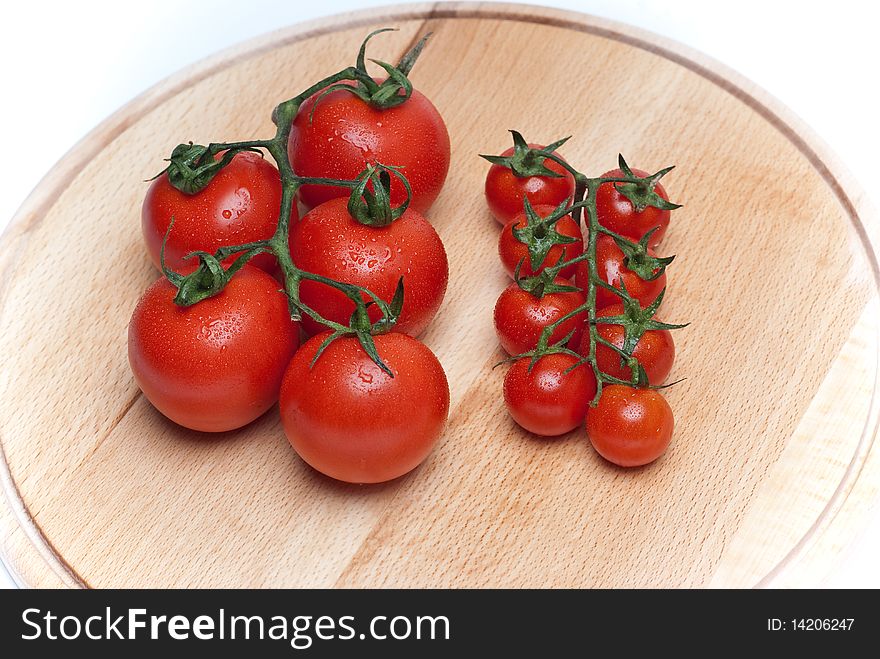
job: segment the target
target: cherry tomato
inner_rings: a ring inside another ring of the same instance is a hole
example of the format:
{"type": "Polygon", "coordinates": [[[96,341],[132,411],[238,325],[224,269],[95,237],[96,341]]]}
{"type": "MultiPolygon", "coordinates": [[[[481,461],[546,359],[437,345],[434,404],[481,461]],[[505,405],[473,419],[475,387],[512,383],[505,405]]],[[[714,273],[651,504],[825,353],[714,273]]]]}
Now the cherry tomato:
{"type": "MultiPolygon", "coordinates": [[[[303,176],[354,180],[368,165],[378,163],[402,168],[412,188],[410,207],[424,214],[435,201],[445,181],[450,161],[450,146],[448,132],[441,116],[428,98],[415,89],[406,103],[387,109],[376,109],[350,92],[338,90],[321,97],[315,108],[315,102],[322,92],[317,93],[305,101],[293,123],[289,141],[290,162],[297,174],[303,176]]],[[[350,196],[350,188],[332,186],[304,185],[300,190],[301,200],[309,209],[334,198],[350,196]]],[[[406,191],[401,181],[392,175],[391,188],[391,204],[399,205],[406,199],[406,191]]]]}
{"type": "Polygon", "coordinates": [[[599,404],[594,408],[590,408],[586,415],[586,431],[596,451],[612,463],[624,467],[642,466],[654,461],[664,453],[670,442],[674,425],[672,410],[663,396],[656,390],[635,388],[622,385],[606,385],[603,389],[599,404]]]}
{"type": "MultiPolygon", "coordinates": [[[[637,212],[631,201],[619,191],[614,183],[605,183],[599,187],[596,197],[596,207],[599,224],[617,233],[638,242],[650,229],[657,228],[649,240],[649,247],[657,247],[665,236],[670,220],[670,211],[648,206],[641,212],[637,212]]],[[[661,184],[657,183],[653,190],[662,198],[668,202],[668,195],[661,184]]],[[[602,177],[620,177],[625,174],[618,168],[605,173],[602,177]]],[[[647,177],[648,173],[638,169],[631,170],[638,177],[647,177]]]]}
{"type": "MultiPolygon", "coordinates": [[[[650,384],[655,385],[663,384],[670,372],[675,358],[675,349],[672,333],[668,330],[646,330],[634,348],[633,355],[645,369],[650,384]]],[[[599,342],[596,347],[596,360],[601,371],[618,379],[629,380],[632,375],[631,368],[621,364],[620,355],[599,342]]],[[[600,337],[619,348],[623,347],[625,338],[623,326],[614,324],[596,324],[597,330],[600,337]]],[[[617,304],[598,310],[597,317],[605,317],[622,315],[624,311],[623,305],[617,304]]],[[[589,354],[589,333],[584,333],[580,341],[578,352],[585,356],[589,354]]]]}
{"type": "MultiPolygon", "coordinates": [[[[174,226],[166,244],[165,255],[166,266],[177,272],[192,271],[198,264],[197,258],[184,262],[183,257],[196,250],[212,253],[221,247],[271,238],[276,228],[281,200],[281,185],[279,171],[269,162],[254,152],[239,152],[211,181],[206,188],[194,195],[187,195],[173,187],[164,173],[151,183],[142,207],[142,230],[151,260],[159,268],[162,242],[173,216],[174,226]]],[[[275,267],[275,258],[270,254],[259,254],[248,262],[271,273],[275,267]]],[[[295,204],[291,214],[291,222],[297,221],[295,204]]]]}
{"type": "Polygon", "coordinates": [[[373,362],[354,337],[343,337],[332,342],[311,366],[312,360],[329,333],[319,334],[306,342],[290,363],[283,380],[280,401],[281,418],[288,440],[303,460],[327,476],[351,483],[376,483],[394,479],[410,471],[425,459],[442,433],[449,409],[449,390],[445,374],[435,355],[420,342],[406,335],[395,332],[374,337],[377,353],[394,374],[391,378],[373,362]]]}
{"type": "Polygon", "coordinates": [[[278,282],[261,270],[246,264],[220,293],[187,308],[174,305],[175,288],[164,276],[149,287],[136,306],[128,330],[129,360],[136,382],[150,402],[169,419],[190,429],[209,432],[227,431],[246,425],[267,411],[277,399],[284,371],[299,344],[298,325],[290,320],[286,297],[278,291],[278,282]]]}
{"type": "MultiPolygon", "coordinates": [[[[513,278],[519,260],[525,259],[520,269],[520,276],[525,277],[540,273],[547,267],[555,265],[563,255],[567,261],[578,256],[583,252],[583,240],[581,231],[577,223],[568,214],[555,223],[555,230],[562,235],[575,238],[577,242],[555,245],[550,248],[543,262],[537,269],[533,270],[530,263],[527,245],[517,240],[513,233],[513,227],[519,228],[527,226],[526,213],[522,211],[509,221],[500,233],[498,247],[499,256],[507,274],[513,278]]],[[[534,208],[539,217],[547,217],[554,211],[556,207],[544,206],[538,206],[534,208]]],[[[563,277],[570,278],[574,276],[577,264],[562,268],[559,274],[563,277]]]]}
{"type": "MultiPolygon", "coordinates": [[[[596,261],[598,276],[604,281],[619,288],[621,278],[623,278],[626,289],[633,298],[637,299],[643,308],[649,306],[666,286],[666,276],[665,272],[651,282],[643,280],[624,265],[624,254],[610,236],[602,235],[597,237],[596,250],[596,261]]],[[[598,309],[620,303],[620,296],[601,287],[596,288],[596,303],[598,309]]],[[[577,264],[576,282],[583,290],[587,290],[589,274],[587,261],[582,261],[577,264]]],[[[649,256],[656,256],[655,252],[649,248],[648,252],[649,256]]]]}
{"type": "MultiPolygon", "coordinates": [[[[436,313],[444,296],[448,279],[448,261],[442,242],[435,230],[417,211],[409,209],[399,218],[386,227],[371,227],[357,222],[348,212],[347,199],[337,198],[324,203],[307,213],[291,232],[290,244],[293,261],[305,271],[366,288],[390,303],[392,299],[400,277],[404,278],[404,306],[395,330],[416,336],[423,332],[436,313]]],[[[321,283],[304,280],[299,291],[302,301],[328,319],[346,325],[355,309],[354,303],[341,292],[321,283]]],[[[303,324],[309,335],[322,331],[324,327],[305,316],[303,324]]],[[[374,305],[369,309],[371,319],[376,322],[381,316],[380,310],[374,305]]]]}
{"type": "MultiPolygon", "coordinates": [[[[498,222],[504,225],[510,222],[514,217],[523,212],[523,198],[527,196],[533,207],[539,205],[548,205],[554,208],[564,201],[572,199],[575,188],[574,176],[563,167],[551,159],[544,159],[544,167],[561,175],[557,178],[542,176],[517,177],[509,167],[495,164],[491,165],[485,183],[485,194],[490,211],[498,222]]],[[[505,157],[510,156],[515,152],[511,146],[500,155],[505,157]]],[[[543,149],[545,145],[529,144],[531,149],[543,149]]]]}
{"type": "Polygon", "coordinates": [[[521,426],[530,432],[545,436],[557,436],[573,430],[583,423],[589,404],[596,392],[596,383],[590,366],[585,363],[566,373],[578,360],[570,354],[556,353],[542,356],[529,373],[531,358],[525,357],[515,361],[506,374],[503,389],[506,406],[513,419],[521,426]]]}
{"type": "MultiPolygon", "coordinates": [[[[520,288],[516,283],[511,283],[499,296],[494,311],[494,321],[496,333],[503,348],[509,355],[517,355],[534,349],[544,328],[581,306],[586,301],[584,296],[580,291],[546,293],[541,299],[520,288]]],[[[570,345],[578,347],[583,329],[585,315],[581,313],[560,324],[550,337],[550,344],[558,342],[574,330],[570,345]]],[[[572,282],[558,276],[553,282],[558,285],[570,286],[572,282]]]]}

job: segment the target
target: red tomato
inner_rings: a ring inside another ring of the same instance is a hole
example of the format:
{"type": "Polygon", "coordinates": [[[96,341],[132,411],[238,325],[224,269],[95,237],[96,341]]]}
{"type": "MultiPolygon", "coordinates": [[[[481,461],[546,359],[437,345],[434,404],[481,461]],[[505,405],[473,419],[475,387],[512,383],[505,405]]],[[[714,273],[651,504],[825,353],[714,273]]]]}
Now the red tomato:
{"type": "Polygon", "coordinates": [[[594,447],[604,459],[622,467],[639,467],[655,460],[664,453],[672,437],[673,422],[672,409],[660,393],[653,389],[637,389],[619,384],[612,384],[602,388],[602,395],[597,406],[587,411],[587,434],[594,447]]]}
{"type": "MultiPolygon", "coordinates": [[[[448,279],[448,262],[442,242],[435,230],[418,212],[408,209],[401,217],[385,227],[370,227],[357,222],[348,212],[347,199],[337,198],[320,205],[307,213],[292,230],[290,242],[293,261],[305,271],[366,288],[388,302],[392,299],[400,277],[404,277],[404,306],[395,330],[416,336],[423,332],[436,313],[444,296],[448,279]]],[[[301,300],[326,318],[347,325],[355,308],[354,303],[341,292],[321,283],[303,280],[300,290],[301,300]]],[[[312,334],[326,329],[306,316],[303,321],[307,333],[312,334]]],[[[381,316],[380,310],[374,305],[369,309],[371,319],[376,322],[381,316]]]]}
{"type": "MultiPolygon", "coordinates": [[[[649,230],[658,227],[649,240],[649,247],[657,247],[665,236],[670,220],[670,211],[648,206],[641,212],[637,212],[632,202],[617,189],[614,183],[605,183],[599,187],[596,197],[596,207],[599,224],[619,234],[638,242],[649,230]]],[[[657,183],[653,190],[662,198],[668,202],[668,196],[661,183],[657,183]]],[[[621,177],[625,174],[618,168],[605,173],[601,177],[621,177]]],[[[646,177],[649,173],[638,169],[631,170],[638,177],[646,177]]]]}
{"type": "MultiPolygon", "coordinates": [[[[584,295],[579,291],[546,293],[541,299],[520,288],[516,283],[512,283],[500,294],[494,310],[494,321],[496,333],[503,348],[509,355],[517,355],[534,349],[544,328],[581,306],[585,301],[584,295]]],[[[583,328],[585,315],[581,313],[560,324],[551,336],[550,343],[557,343],[575,329],[570,345],[578,346],[583,328]]],[[[558,277],[553,282],[559,285],[572,285],[569,280],[558,277]]]]}
{"type": "MultiPolygon", "coordinates": [[[[623,278],[626,289],[633,298],[637,299],[643,308],[649,306],[666,286],[666,276],[665,272],[652,281],[645,281],[623,265],[624,254],[610,236],[602,235],[597,237],[596,250],[596,261],[598,276],[604,281],[619,288],[621,276],[623,278]]],[[[620,296],[601,287],[596,288],[596,303],[598,309],[620,303],[620,296]]],[[[587,261],[582,261],[577,264],[576,282],[583,290],[587,290],[589,274],[587,261]]],[[[657,256],[650,248],[647,253],[651,256],[657,256]]]]}
{"type": "MultiPolygon", "coordinates": [[[[184,256],[196,250],[212,253],[220,247],[246,243],[270,238],[276,229],[281,201],[281,185],[279,171],[269,162],[254,152],[239,152],[211,181],[206,188],[194,195],[184,194],[171,185],[165,172],[153,181],[149,188],[142,207],[142,228],[150,258],[159,269],[162,242],[173,216],[174,226],[168,238],[165,253],[166,266],[177,272],[191,271],[199,264],[197,259],[183,260],[184,256]]],[[[259,254],[249,262],[271,273],[275,267],[275,258],[270,254],[259,254]]],[[[291,222],[297,221],[295,204],[291,214],[291,222]]]]}
{"type": "Polygon", "coordinates": [[[530,357],[522,358],[513,363],[504,379],[504,398],[508,411],[517,423],[530,432],[545,436],[561,435],[577,428],[584,420],[589,404],[596,392],[596,383],[590,365],[584,364],[566,373],[577,361],[572,355],[559,353],[542,356],[529,373],[530,357]]]}
{"type": "MultiPolygon", "coordinates": [[[[561,165],[550,159],[544,159],[544,165],[547,169],[562,175],[558,178],[542,176],[517,177],[509,167],[495,164],[491,165],[485,183],[485,194],[490,211],[499,223],[506,224],[523,211],[523,199],[527,196],[533,207],[540,205],[548,205],[554,208],[564,201],[572,199],[575,188],[574,176],[561,165]]],[[[514,147],[510,147],[501,154],[504,158],[514,153],[514,147]]],[[[529,144],[531,149],[543,149],[545,145],[529,144]]]]}
{"type": "Polygon", "coordinates": [[[372,361],[354,337],[343,337],[332,342],[314,364],[310,365],[319,347],[330,333],[323,333],[308,340],[291,362],[284,376],[280,400],[281,419],[289,441],[301,458],[315,469],[332,478],[353,483],[376,483],[394,479],[412,470],[426,458],[442,432],[449,410],[449,390],[445,374],[438,360],[425,345],[406,335],[394,332],[374,337],[378,354],[394,374],[392,379],[372,361]]]}
{"type": "MultiPolygon", "coordinates": [[[[634,348],[633,355],[645,370],[650,384],[655,385],[663,384],[672,369],[675,356],[675,349],[672,335],[669,330],[646,330],[634,348]]],[[[601,371],[618,379],[629,380],[632,375],[631,368],[621,364],[620,355],[601,343],[596,345],[596,360],[601,371]]],[[[596,324],[597,330],[600,337],[619,348],[623,347],[625,338],[623,326],[614,324],[596,324]]],[[[597,311],[597,317],[605,317],[622,315],[624,311],[623,305],[615,304],[597,311]]],[[[589,354],[589,333],[584,333],[580,342],[578,352],[585,356],[589,354]]]]}
{"type": "MultiPolygon", "coordinates": [[[[518,263],[524,258],[520,271],[520,276],[525,277],[540,273],[547,267],[556,265],[562,255],[568,260],[579,256],[584,249],[582,234],[578,225],[568,214],[556,222],[555,229],[559,234],[570,237],[575,238],[577,242],[555,245],[550,248],[543,262],[537,269],[533,270],[530,263],[527,245],[517,240],[513,233],[513,227],[520,228],[527,226],[526,214],[522,210],[500,232],[498,247],[499,256],[508,275],[513,277],[518,263]]],[[[538,206],[534,208],[539,217],[547,217],[554,211],[556,207],[544,206],[538,206]]],[[[574,276],[577,264],[562,268],[559,274],[563,277],[570,278],[574,276]]]]}
{"type": "MultiPolygon", "coordinates": [[[[424,214],[435,201],[446,179],[450,158],[449,136],[441,115],[427,98],[415,89],[406,103],[387,109],[376,109],[353,94],[339,89],[322,97],[312,116],[312,110],[321,91],[305,101],[293,123],[289,141],[289,157],[294,170],[301,176],[343,179],[354,179],[370,164],[378,163],[402,168],[412,188],[411,208],[424,214]]],[[[306,185],[299,189],[301,200],[309,209],[334,198],[350,196],[350,188],[330,186],[306,185]]],[[[391,200],[393,205],[400,205],[407,196],[402,182],[391,176],[391,200]]]]}
{"type": "Polygon", "coordinates": [[[188,307],[174,305],[175,288],[164,276],[148,288],[135,308],[128,330],[129,360],[136,382],[150,402],[169,419],[190,429],[209,432],[221,432],[241,427],[263,414],[277,401],[283,373],[299,344],[298,325],[290,320],[286,297],[278,291],[278,281],[262,271],[247,264],[234,276],[221,293],[188,307]]]}

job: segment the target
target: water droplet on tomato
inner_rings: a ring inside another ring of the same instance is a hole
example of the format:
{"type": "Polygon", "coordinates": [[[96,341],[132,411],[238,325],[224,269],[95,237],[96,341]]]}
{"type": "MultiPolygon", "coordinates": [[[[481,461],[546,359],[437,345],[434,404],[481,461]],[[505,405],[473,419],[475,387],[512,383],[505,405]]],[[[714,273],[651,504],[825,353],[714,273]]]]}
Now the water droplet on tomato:
{"type": "Polygon", "coordinates": [[[359,367],[358,372],[358,376],[361,381],[367,384],[372,384],[373,380],[373,376],[371,373],[364,371],[363,367],[359,367]]]}

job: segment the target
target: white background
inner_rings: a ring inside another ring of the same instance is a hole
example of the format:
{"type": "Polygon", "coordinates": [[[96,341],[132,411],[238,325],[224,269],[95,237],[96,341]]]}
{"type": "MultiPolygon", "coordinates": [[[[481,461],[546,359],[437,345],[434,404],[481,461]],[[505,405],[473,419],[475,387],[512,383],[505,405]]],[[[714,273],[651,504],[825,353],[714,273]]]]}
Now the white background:
{"type": "MultiPolygon", "coordinates": [[[[151,2],[53,1],[6,2],[0,22],[0,113],[4,155],[0,159],[0,230],[40,179],[80,138],[127,101],[173,72],[230,45],[300,21],[366,7],[394,4],[392,0],[326,0],[309,3],[275,0],[162,0],[151,2]]],[[[878,88],[880,3],[838,0],[834,2],[750,0],[723,3],[692,0],[617,1],[583,0],[537,1],[533,3],[578,10],[636,25],[697,48],[749,77],[791,107],[841,156],[877,205],[880,201],[880,184],[875,169],[880,146],[878,88]]],[[[827,586],[880,588],[880,512],[875,506],[870,526],[847,552],[840,568],[829,578],[827,586]]],[[[13,581],[0,569],[0,584],[11,586],[13,581]]]]}

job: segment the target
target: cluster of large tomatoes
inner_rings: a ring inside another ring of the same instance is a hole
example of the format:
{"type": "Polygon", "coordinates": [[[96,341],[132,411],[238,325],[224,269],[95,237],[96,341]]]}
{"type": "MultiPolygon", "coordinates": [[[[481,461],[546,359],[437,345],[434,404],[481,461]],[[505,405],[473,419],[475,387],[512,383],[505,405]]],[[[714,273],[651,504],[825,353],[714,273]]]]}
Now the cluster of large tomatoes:
{"type": "Polygon", "coordinates": [[[642,466],[660,457],[669,445],[674,427],[671,408],[658,390],[670,373],[676,352],[670,330],[682,327],[661,322],[654,317],[666,291],[665,267],[673,258],[661,258],[654,252],[668,229],[672,204],[659,180],[669,169],[653,174],[630,169],[621,157],[620,168],[607,172],[597,179],[586,179],[555,151],[565,140],[546,146],[528,143],[514,130],[514,146],[498,156],[484,156],[492,163],[485,182],[485,195],[492,214],[503,226],[497,249],[504,269],[515,280],[501,292],[494,310],[494,325],[501,345],[513,362],[504,379],[504,398],[509,413],[520,426],[541,436],[558,436],[584,425],[590,440],[600,455],[620,466],[642,466]],[[587,216],[583,226],[577,220],[583,210],[587,216]]]}
{"type": "Polygon", "coordinates": [[[390,78],[383,83],[367,76],[362,47],[357,65],[329,77],[276,108],[273,115],[278,131],[272,140],[208,145],[181,144],[173,151],[168,168],[151,183],[142,207],[143,234],[150,260],[165,273],[140,298],[129,325],[129,360],[137,383],[154,407],[174,422],[196,431],[225,432],[250,424],[280,400],[281,419],[290,444],[309,465],[334,478],[355,483],[383,482],[409,472],[426,457],[442,432],[448,413],[450,388],[436,356],[418,339],[440,307],[448,282],[447,256],[439,236],[424,216],[440,192],[449,169],[449,138],[443,119],[428,99],[412,88],[406,76],[424,44],[423,40],[395,67],[382,63],[390,78]]]}

